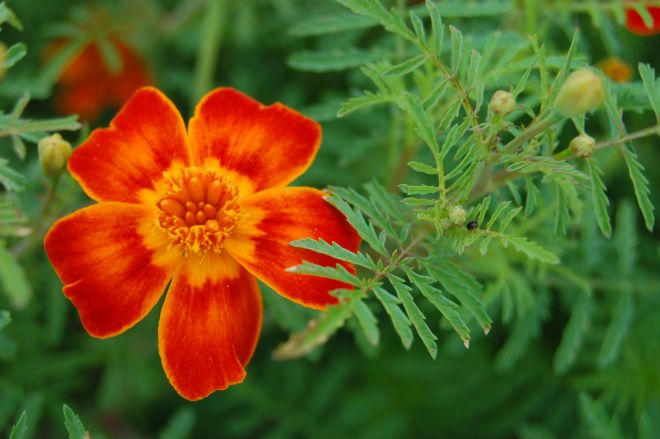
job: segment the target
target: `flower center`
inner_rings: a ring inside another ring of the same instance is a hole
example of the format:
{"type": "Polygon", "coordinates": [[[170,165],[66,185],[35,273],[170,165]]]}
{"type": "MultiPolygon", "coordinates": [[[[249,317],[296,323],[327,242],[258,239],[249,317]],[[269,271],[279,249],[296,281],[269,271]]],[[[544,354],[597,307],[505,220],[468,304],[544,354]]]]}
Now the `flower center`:
{"type": "Polygon", "coordinates": [[[237,202],[238,190],[226,176],[222,176],[211,170],[195,167],[188,167],[175,175],[166,171],[163,175],[165,183],[168,189],[163,197],[157,203],[159,210],[157,221],[158,225],[166,230],[173,243],[182,245],[185,254],[212,251],[218,253],[222,250],[224,241],[231,235],[241,215],[241,209],[237,202]]]}

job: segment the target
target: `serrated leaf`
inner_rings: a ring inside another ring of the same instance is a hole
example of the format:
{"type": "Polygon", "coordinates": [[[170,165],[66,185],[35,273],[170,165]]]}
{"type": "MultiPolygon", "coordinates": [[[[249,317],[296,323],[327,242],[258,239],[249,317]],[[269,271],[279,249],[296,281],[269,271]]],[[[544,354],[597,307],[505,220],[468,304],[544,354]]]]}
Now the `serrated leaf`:
{"type": "Polygon", "coordinates": [[[339,111],[337,113],[337,117],[343,117],[357,110],[374,105],[386,104],[394,102],[391,96],[380,94],[375,94],[366,90],[364,95],[351,98],[347,101],[341,104],[339,111]]]}
{"type": "Polygon", "coordinates": [[[4,61],[4,67],[9,68],[13,66],[27,54],[27,46],[23,43],[15,43],[7,50],[6,57],[4,61]]]}
{"type": "Polygon", "coordinates": [[[331,307],[318,318],[309,322],[308,327],[299,332],[292,334],[288,340],[277,347],[273,353],[273,358],[280,360],[285,360],[297,358],[304,356],[323,343],[342,326],[352,313],[352,303],[348,302],[337,305],[331,307]]]}
{"type": "Polygon", "coordinates": [[[619,439],[622,437],[620,432],[618,430],[607,418],[607,416],[602,406],[591,398],[586,392],[581,392],[579,398],[582,417],[586,420],[589,427],[590,436],[597,438],[610,439],[619,439]]]}
{"type": "Polygon", "coordinates": [[[451,70],[455,76],[457,75],[462,66],[463,54],[463,34],[456,28],[450,25],[451,49],[451,70]]]}
{"type": "Polygon", "coordinates": [[[506,245],[511,244],[515,250],[525,254],[528,258],[533,259],[550,264],[558,264],[560,261],[558,257],[553,253],[549,251],[532,241],[528,241],[526,237],[519,236],[503,235],[501,238],[502,243],[506,245]]]}
{"type": "Polygon", "coordinates": [[[366,256],[360,253],[355,253],[340,246],[338,243],[334,242],[330,244],[321,238],[318,241],[310,238],[306,238],[299,240],[295,240],[289,243],[291,246],[310,250],[322,254],[334,257],[335,258],[356,265],[371,269],[375,269],[373,261],[366,256]]]}
{"type": "Polygon", "coordinates": [[[428,56],[424,54],[421,54],[408,59],[400,63],[394,65],[386,69],[384,73],[388,76],[397,77],[403,76],[408,74],[412,72],[421,66],[428,61],[428,56]]]}
{"type": "Polygon", "coordinates": [[[615,308],[613,317],[605,333],[598,357],[598,365],[601,367],[606,367],[615,361],[619,353],[624,339],[628,332],[629,327],[633,317],[633,300],[632,295],[628,292],[622,292],[621,297],[615,308]]]}
{"type": "Polygon", "coordinates": [[[446,297],[442,291],[436,288],[429,283],[434,281],[434,279],[420,275],[411,270],[404,267],[407,276],[410,280],[420,291],[427,300],[436,307],[454,329],[463,342],[466,348],[469,347],[470,335],[470,331],[457,310],[458,305],[446,297]]]}
{"type": "Polygon", "coordinates": [[[483,301],[479,298],[482,288],[478,281],[471,275],[463,270],[455,264],[446,259],[434,260],[430,263],[425,265],[426,269],[447,291],[457,298],[462,305],[473,315],[486,335],[490,331],[492,322],[491,318],[487,313],[483,301]]]}
{"type": "Polygon", "coordinates": [[[406,94],[404,98],[405,103],[415,124],[415,129],[417,134],[426,144],[434,154],[439,151],[439,147],[433,121],[431,117],[424,108],[418,96],[406,94]]]}
{"type": "Polygon", "coordinates": [[[421,162],[413,161],[410,162],[408,162],[408,166],[415,171],[431,175],[436,175],[439,171],[434,167],[421,162]]]}
{"type": "Polygon", "coordinates": [[[196,418],[196,412],[190,407],[183,407],[176,412],[168,421],[167,424],[159,434],[157,439],[181,439],[190,437],[194,427],[196,418]]]}
{"type": "Polygon", "coordinates": [[[32,290],[26,276],[25,272],[15,259],[12,253],[0,243],[0,284],[3,290],[10,300],[13,306],[18,309],[23,308],[29,301],[32,295],[32,290]]]}
{"type": "Polygon", "coordinates": [[[484,226],[484,229],[489,230],[491,230],[495,224],[500,215],[507,209],[508,209],[511,204],[511,201],[505,201],[499,204],[498,204],[494,212],[489,219],[488,223],[484,226]]]}
{"type": "Polygon", "coordinates": [[[649,64],[640,63],[638,67],[641,79],[642,79],[644,89],[651,105],[656,116],[656,121],[660,124],[660,78],[655,78],[655,71],[649,64]]]}
{"type": "Polygon", "coordinates": [[[559,374],[566,372],[575,361],[583,343],[584,337],[589,328],[591,316],[593,309],[593,301],[590,295],[581,293],[572,310],[570,319],[563,331],[561,342],[555,354],[553,363],[555,372],[559,374]]]}
{"type": "Polygon", "coordinates": [[[0,3],[0,25],[6,22],[15,28],[22,31],[24,27],[14,12],[8,7],[4,1],[0,3]]]}
{"type": "Polygon", "coordinates": [[[411,322],[431,357],[435,359],[437,355],[437,346],[436,342],[437,338],[425,322],[426,318],[415,303],[413,298],[410,293],[411,289],[398,278],[394,276],[388,276],[388,279],[394,288],[411,322]]]}
{"type": "Polygon", "coordinates": [[[401,191],[409,195],[423,195],[437,193],[439,190],[437,186],[424,185],[420,185],[398,184],[401,191]]]}
{"type": "Polygon", "coordinates": [[[356,276],[351,273],[342,265],[338,263],[335,267],[327,266],[323,266],[303,260],[302,264],[286,268],[285,271],[291,273],[306,275],[317,276],[340,281],[356,286],[361,286],[361,281],[356,276]]]}
{"type": "Polygon", "coordinates": [[[296,36],[315,36],[336,33],[351,30],[366,28],[379,24],[373,19],[351,13],[334,13],[336,14],[328,15],[307,17],[296,24],[289,30],[290,34],[296,36]]]}
{"type": "Polygon", "coordinates": [[[65,422],[65,426],[67,430],[70,439],[90,439],[90,435],[86,430],[79,417],[67,404],[63,404],[63,413],[65,422]]]}
{"type": "Polygon", "coordinates": [[[413,339],[412,324],[406,315],[398,305],[401,301],[379,286],[374,289],[374,294],[381,303],[391,320],[395,330],[399,337],[405,349],[409,349],[412,343],[413,339]]]}
{"type": "Polygon", "coordinates": [[[361,300],[355,300],[353,304],[353,312],[369,343],[376,347],[379,343],[380,337],[380,332],[378,326],[378,320],[366,304],[361,300]]]}
{"type": "Polygon", "coordinates": [[[1,330],[11,322],[11,316],[9,312],[5,310],[0,310],[0,330],[1,330]]]}
{"type": "Polygon", "coordinates": [[[358,67],[371,62],[381,61],[390,57],[390,54],[379,51],[372,51],[354,48],[349,49],[337,49],[326,51],[303,51],[292,54],[287,60],[287,64],[291,67],[303,71],[321,72],[340,71],[353,68],[358,67]]]}
{"type": "Polygon", "coordinates": [[[654,207],[650,199],[650,189],[648,180],[644,174],[644,168],[638,159],[638,157],[632,145],[626,144],[619,149],[623,154],[628,170],[630,178],[633,184],[634,190],[639,207],[644,219],[647,230],[653,232],[654,222],[654,207]]]}
{"type": "Polygon", "coordinates": [[[409,17],[415,33],[415,35],[422,45],[426,45],[426,37],[424,25],[423,21],[420,18],[414,11],[412,8],[409,12],[409,17]]]}
{"type": "Polygon", "coordinates": [[[587,163],[591,180],[591,198],[594,209],[594,216],[599,227],[604,236],[608,238],[611,236],[612,229],[609,215],[607,209],[609,205],[609,200],[606,194],[606,187],[601,178],[602,172],[598,167],[594,159],[587,159],[587,163]]]}
{"type": "Polygon", "coordinates": [[[385,247],[384,242],[384,236],[378,236],[372,224],[367,222],[361,212],[353,208],[344,200],[336,196],[331,196],[323,197],[327,201],[342,213],[343,213],[347,220],[367,244],[368,244],[375,250],[382,255],[389,256],[389,253],[385,247]]]}
{"type": "Polygon", "coordinates": [[[12,428],[9,435],[9,439],[23,439],[27,430],[27,415],[26,411],[23,411],[16,423],[12,428]]]}
{"type": "Polygon", "coordinates": [[[20,191],[24,188],[25,182],[25,177],[8,166],[8,160],[0,158],[0,183],[9,191],[15,192],[20,191]]]}

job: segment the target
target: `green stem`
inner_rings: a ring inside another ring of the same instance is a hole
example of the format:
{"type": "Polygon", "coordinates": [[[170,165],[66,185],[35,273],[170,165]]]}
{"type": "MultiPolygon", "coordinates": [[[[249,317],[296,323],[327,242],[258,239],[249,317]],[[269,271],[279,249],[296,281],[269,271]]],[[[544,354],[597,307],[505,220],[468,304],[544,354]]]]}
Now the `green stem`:
{"type": "Polygon", "coordinates": [[[509,142],[502,148],[501,152],[505,154],[508,153],[513,153],[526,142],[532,139],[556,123],[564,118],[555,113],[551,113],[551,114],[538,120],[530,125],[519,135],[509,142]]]}
{"type": "Polygon", "coordinates": [[[205,11],[206,16],[203,24],[202,39],[200,43],[195,70],[193,93],[193,106],[209,90],[212,88],[213,78],[221,44],[222,34],[225,22],[226,5],[226,0],[207,0],[205,11]]]}

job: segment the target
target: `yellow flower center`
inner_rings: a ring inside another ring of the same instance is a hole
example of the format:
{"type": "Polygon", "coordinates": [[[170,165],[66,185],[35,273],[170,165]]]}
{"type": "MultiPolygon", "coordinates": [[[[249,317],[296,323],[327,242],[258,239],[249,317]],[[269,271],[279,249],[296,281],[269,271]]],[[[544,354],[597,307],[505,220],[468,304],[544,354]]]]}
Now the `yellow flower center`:
{"type": "Polygon", "coordinates": [[[241,216],[241,209],[237,202],[238,190],[226,176],[220,175],[214,171],[197,167],[188,167],[175,175],[169,172],[163,174],[165,184],[169,188],[157,204],[159,210],[157,218],[158,225],[166,230],[173,243],[183,246],[184,254],[212,251],[218,253],[223,249],[223,244],[235,228],[241,216]]]}

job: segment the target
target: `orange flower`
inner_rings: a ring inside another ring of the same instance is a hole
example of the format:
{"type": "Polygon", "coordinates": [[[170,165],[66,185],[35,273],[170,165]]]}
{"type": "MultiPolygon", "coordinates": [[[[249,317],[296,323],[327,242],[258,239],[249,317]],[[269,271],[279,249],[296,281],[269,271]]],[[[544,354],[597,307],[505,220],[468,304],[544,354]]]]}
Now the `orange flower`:
{"type": "Polygon", "coordinates": [[[653,20],[653,24],[652,27],[648,27],[644,22],[642,17],[634,8],[626,8],[626,26],[629,31],[635,34],[644,36],[653,35],[660,33],[660,7],[654,6],[650,6],[646,8],[649,12],[653,20]]]}
{"type": "Polygon", "coordinates": [[[158,342],[162,364],[169,381],[182,396],[194,401],[245,379],[245,368],[254,350],[261,325],[262,305],[256,277],[290,300],[320,310],[338,301],[328,291],[349,286],[329,279],[290,273],[284,270],[305,260],[326,266],[338,263],[335,259],[288,245],[291,240],[309,237],[337,243],[355,252],[361,240],[343,216],[323,200],[324,192],[308,187],[284,187],[308,169],[320,145],[321,131],[319,124],[278,103],[267,107],[232,89],[220,88],[204,96],[187,128],[177,110],[167,97],[153,87],[140,89],[116,116],[108,128],[96,129],[85,143],[75,150],[69,161],[69,170],[90,197],[99,202],[62,218],[51,227],[45,239],[45,251],[64,285],[63,292],[74,304],[89,335],[104,338],[120,334],[134,325],[152,309],[171,280],[160,316],[158,342]]]}
{"type": "Polygon", "coordinates": [[[608,77],[614,81],[620,83],[626,83],[631,81],[632,77],[632,67],[617,57],[611,57],[605,59],[598,64],[598,66],[604,73],[608,77]]]}
{"type": "MultiPolygon", "coordinates": [[[[123,105],[137,89],[150,83],[150,77],[145,64],[140,56],[129,46],[117,39],[110,40],[121,61],[121,69],[117,72],[111,72],[97,44],[91,43],[84,47],[82,51],[74,57],[64,69],[58,81],[59,89],[56,94],[55,103],[57,111],[63,114],[77,113],[84,120],[90,121],[96,119],[106,107],[117,108],[123,105]]],[[[47,48],[46,57],[52,57],[65,46],[66,42],[60,41],[47,48]]]]}

